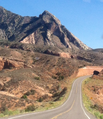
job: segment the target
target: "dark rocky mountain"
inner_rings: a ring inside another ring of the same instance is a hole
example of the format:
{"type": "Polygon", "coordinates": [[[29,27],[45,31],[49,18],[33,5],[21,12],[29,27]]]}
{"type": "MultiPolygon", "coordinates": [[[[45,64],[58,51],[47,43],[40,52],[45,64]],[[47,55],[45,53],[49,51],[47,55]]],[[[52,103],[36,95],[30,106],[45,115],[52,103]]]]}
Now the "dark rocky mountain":
{"type": "Polygon", "coordinates": [[[77,38],[69,31],[62,25],[61,24],[59,20],[53,15],[47,11],[45,11],[38,17],[23,17],[19,15],[13,13],[9,11],[8,11],[2,7],[0,7],[0,39],[3,40],[19,42],[27,44],[33,44],[33,46],[41,47],[46,46],[61,49],[67,49],[71,50],[78,49],[76,50],[80,49],[89,50],[90,48],[83,43],[77,38]]]}

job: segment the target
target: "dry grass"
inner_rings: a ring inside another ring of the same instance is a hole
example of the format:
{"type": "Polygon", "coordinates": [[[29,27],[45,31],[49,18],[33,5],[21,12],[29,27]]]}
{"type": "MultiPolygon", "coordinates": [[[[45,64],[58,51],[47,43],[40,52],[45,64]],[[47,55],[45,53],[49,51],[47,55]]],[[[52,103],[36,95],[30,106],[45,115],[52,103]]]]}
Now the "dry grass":
{"type": "Polygon", "coordinates": [[[82,85],[83,93],[83,102],[85,107],[88,111],[94,115],[99,119],[103,119],[103,114],[101,113],[102,111],[103,103],[101,103],[99,99],[98,100],[96,92],[97,88],[96,87],[100,88],[98,87],[103,87],[103,81],[101,80],[89,78],[85,80],[84,80],[82,85]]]}

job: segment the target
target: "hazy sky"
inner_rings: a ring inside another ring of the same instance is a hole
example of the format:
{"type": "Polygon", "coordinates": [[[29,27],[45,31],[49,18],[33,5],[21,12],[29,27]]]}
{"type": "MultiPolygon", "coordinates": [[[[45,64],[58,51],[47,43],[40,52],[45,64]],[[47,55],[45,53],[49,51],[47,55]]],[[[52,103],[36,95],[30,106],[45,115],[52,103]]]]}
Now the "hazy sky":
{"type": "Polygon", "coordinates": [[[84,43],[90,47],[95,48],[103,48],[103,0],[0,0],[0,6],[4,7],[6,9],[23,16],[38,16],[45,10],[49,11],[50,12],[58,18],[65,27],[77,37],[84,43]]]}

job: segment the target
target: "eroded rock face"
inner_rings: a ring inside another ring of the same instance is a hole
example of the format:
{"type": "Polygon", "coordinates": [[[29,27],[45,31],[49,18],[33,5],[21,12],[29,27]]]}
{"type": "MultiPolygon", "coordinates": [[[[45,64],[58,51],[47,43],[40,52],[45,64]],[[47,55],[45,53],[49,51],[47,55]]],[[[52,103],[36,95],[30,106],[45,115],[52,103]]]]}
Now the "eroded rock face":
{"type": "Polygon", "coordinates": [[[13,67],[14,68],[22,68],[24,65],[24,63],[22,62],[9,60],[6,60],[4,63],[4,69],[8,68],[6,69],[11,68],[13,67]]]}
{"type": "Polygon", "coordinates": [[[73,56],[72,56],[68,53],[62,52],[61,54],[60,52],[60,57],[69,58],[73,58],[73,56]]]}
{"type": "Polygon", "coordinates": [[[3,86],[5,86],[3,85],[11,80],[11,78],[9,77],[0,77],[0,85],[3,86]]]}
{"type": "Polygon", "coordinates": [[[32,34],[22,40],[21,43],[34,44],[35,44],[35,34],[33,32],[32,34]]]}
{"type": "Polygon", "coordinates": [[[4,30],[0,29],[0,39],[3,40],[8,40],[8,39],[4,30]]]}
{"type": "Polygon", "coordinates": [[[3,58],[0,57],[0,71],[3,69],[18,68],[24,67],[24,63],[19,61],[11,60],[3,58]]]}

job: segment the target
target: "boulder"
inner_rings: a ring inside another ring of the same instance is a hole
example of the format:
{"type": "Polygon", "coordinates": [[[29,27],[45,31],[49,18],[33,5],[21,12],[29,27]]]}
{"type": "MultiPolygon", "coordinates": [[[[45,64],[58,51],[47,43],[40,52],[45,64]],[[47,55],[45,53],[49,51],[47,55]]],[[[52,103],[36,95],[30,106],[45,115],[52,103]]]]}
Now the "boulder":
{"type": "Polygon", "coordinates": [[[93,75],[98,75],[99,73],[100,72],[95,70],[93,73],[93,75]]]}

